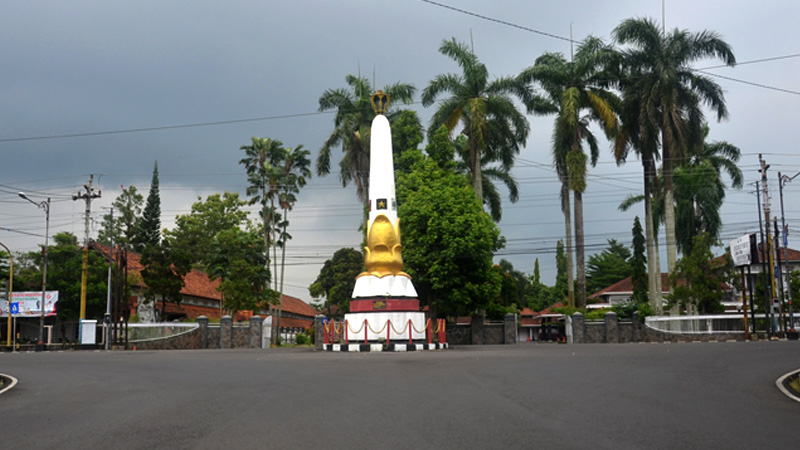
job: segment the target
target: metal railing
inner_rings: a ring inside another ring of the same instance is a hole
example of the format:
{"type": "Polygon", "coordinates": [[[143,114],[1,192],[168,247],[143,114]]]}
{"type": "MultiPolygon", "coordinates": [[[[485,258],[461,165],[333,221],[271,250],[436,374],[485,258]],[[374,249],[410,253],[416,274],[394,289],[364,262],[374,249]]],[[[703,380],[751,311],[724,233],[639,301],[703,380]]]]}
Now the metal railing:
{"type": "Polygon", "coordinates": [[[199,323],[133,323],[128,325],[128,341],[132,343],[139,342],[143,342],[156,340],[170,338],[191,332],[199,327],[199,323]]]}
{"type": "MultiPolygon", "coordinates": [[[[685,316],[649,316],[645,318],[645,326],[662,332],[680,334],[704,334],[727,333],[745,333],[744,318],[740,315],[721,314],[721,315],[685,316]]],[[[756,321],[765,319],[765,314],[755,314],[756,321]]],[[[752,328],[752,323],[748,325],[752,328]]]]}

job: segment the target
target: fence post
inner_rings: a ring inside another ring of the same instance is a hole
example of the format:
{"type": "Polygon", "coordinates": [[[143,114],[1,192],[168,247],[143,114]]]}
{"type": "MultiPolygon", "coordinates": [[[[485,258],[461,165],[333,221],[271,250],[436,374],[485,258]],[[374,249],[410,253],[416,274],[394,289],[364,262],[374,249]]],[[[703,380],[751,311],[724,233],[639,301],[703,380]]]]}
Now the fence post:
{"type": "Polygon", "coordinates": [[[471,343],[474,345],[484,345],[484,318],[482,314],[477,314],[472,316],[471,327],[471,343]]]}
{"type": "Polygon", "coordinates": [[[319,314],[315,316],[314,335],[315,350],[322,350],[327,336],[324,321],[326,316],[319,314]]]}
{"type": "Polygon", "coordinates": [[[249,325],[250,337],[249,348],[261,348],[261,340],[263,319],[259,316],[255,315],[249,319],[249,325]]]}
{"type": "Polygon", "coordinates": [[[612,312],[607,312],[604,317],[605,327],[605,341],[608,343],[618,343],[619,339],[618,332],[618,317],[616,313],[612,312]]]}
{"type": "Polygon", "coordinates": [[[233,321],[231,316],[227,315],[221,318],[220,323],[220,348],[224,349],[228,348],[232,348],[232,341],[233,321]]]}
{"type": "Polygon", "coordinates": [[[516,344],[517,340],[517,327],[516,314],[509,313],[504,316],[504,340],[503,344],[507,345],[516,344]]]}
{"type": "Polygon", "coordinates": [[[639,317],[639,313],[638,311],[634,311],[632,315],[632,342],[634,343],[638,343],[638,337],[639,317]]]}
{"type": "Polygon", "coordinates": [[[200,348],[205,349],[209,346],[207,341],[208,337],[208,326],[209,320],[207,316],[201,315],[196,318],[196,321],[199,325],[200,331],[200,335],[202,340],[200,348]]]}
{"type": "Polygon", "coordinates": [[[571,317],[572,321],[572,335],[573,343],[577,344],[586,343],[586,335],[585,320],[583,314],[579,312],[575,312],[571,317]]]}

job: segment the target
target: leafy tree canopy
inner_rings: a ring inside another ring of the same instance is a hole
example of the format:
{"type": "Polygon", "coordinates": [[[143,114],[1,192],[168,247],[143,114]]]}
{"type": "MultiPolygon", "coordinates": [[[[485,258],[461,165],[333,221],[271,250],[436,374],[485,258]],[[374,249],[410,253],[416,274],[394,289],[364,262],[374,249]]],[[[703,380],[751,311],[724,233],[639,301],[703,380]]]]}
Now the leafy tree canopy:
{"type": "Polygon", "coordinates": [[[317,299],[324,298],[324,308],[338,307],[342,313],[349,312],[349,305],[355,285],[356,278],[364,269],[364,254],[352,248],[343,248],[336,251],[332,257],[325,262],[316,280],[309,288],[310,295],[317,299]]]}
{"type": "Polygon", "coordinates": [[[264,242],[259,231],[255,229],[245,231],[235,226],[231,226],[216,233],[213,238],[209,247],[208,263],[209,267],[208,273],[211,280],[220,279],[220,283],[217,289],[223,294],[223,308],[231,313],[243,310],[251,310],[258,311],[263,308],[269,303],[276,303],[278,298],[277,292],[269,289],[270,274],[265,254],[264,242]]]}
{"type": "Polygon", "coordinates": [[[397,184],[398,212],[403,239],[405,271],[412,275],[421,300],[441,316],[467,315],[487,307],[490,300],[498,296],[502,282],[500,275],[492,269],[493,253],[504,246],[504,240],[489,216],[483,212],[480,203],[471,189],[466,178],[451,171],[441,169],[435,161],[418,151],[406,151],[400,159],[412,171],[398,175],[397,184]]]}
{"type": "Polygon", "coordinates": [[[623,245],[612,239],[608,239],[608,248],[597,254],[591,255],[588,260],[587,269],[587,291],[593,293],[598,291],[626,278],[631,275],[631,266],[628,260],[631,256],[631,252],[623,245]]]}
{"type": "Polygon", "coordinates": [[[712,266],[711,240],[706,233],[702,232],[694,238],[692,252],[676,262],[676,271],[670,275],[668,281],[672,289],[670,302],[678,304],[683,307],[695,306],[700,314],[716,314],[724,312],[724,308],[721,302],[724,294],[720,280],[716,275],[718,267],[712,266]]]}
{"type": "Polygon", "coordinates": [[[198,196],[198,201],[193,204],[191,213],[177,216],[175,228],[164,233],[171,238],[175,248],[183,251],[192,263],[207,265],[211,254],[215,236],[220,232],[249,225],[248,212],[241,209],[248,203],[240,199],[238,193],[210,194],[204,202],[198,196]]]}

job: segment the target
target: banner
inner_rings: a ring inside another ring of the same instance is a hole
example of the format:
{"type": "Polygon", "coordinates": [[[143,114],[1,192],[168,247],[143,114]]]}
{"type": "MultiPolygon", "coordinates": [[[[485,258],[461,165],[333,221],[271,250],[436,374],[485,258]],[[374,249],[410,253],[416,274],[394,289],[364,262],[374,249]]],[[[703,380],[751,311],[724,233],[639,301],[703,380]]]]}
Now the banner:
{"type": "MultiPolygon", "coordinates": [[[[37,317],[41,316],[41,306],[42,291],[36,292],[13,292],[13,296],[10,308],[12,317],[24,318],[29,317],[37,317]]],[[[45,316],[52,316],[56,315],[56,304],[58,300],[58,291],[46,291],[46,298],[45,316]]],[[[0,300],[0,317],[7,317],[9,306],[7,300],[0,300]]]]}

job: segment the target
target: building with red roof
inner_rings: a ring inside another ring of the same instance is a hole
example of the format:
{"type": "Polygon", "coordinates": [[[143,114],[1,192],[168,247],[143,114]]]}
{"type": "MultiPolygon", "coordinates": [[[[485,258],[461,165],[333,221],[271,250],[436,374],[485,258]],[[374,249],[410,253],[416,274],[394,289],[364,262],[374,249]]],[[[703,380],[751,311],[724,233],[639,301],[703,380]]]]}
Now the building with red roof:
{"type": "MultiPolygon", "coordinates": [[[[218,288],[220,280],[211,280],[207,273],[193,268],[184,278],[184,285],[181,290],[182,298],[180,303],[166,302],[164,321],[195,319],[200,316],[205,316],[211,319],[219,319],[223,314],[221,307],[221,294],[218,288]]],[[[305,302],[300,299],[283,294],[282,298],[281,329],[306,330],[313,325],[317,311],[305,302]]],[[[127,263],[128,279],[132,281],[131,296],[128,300],[128,305],[132,312],[137,311],[140,303],[143,299],[143,293],[146,286],[140,275],[143,268],[140,254],[127,251],[127,263]]],[[[234,318],[238,321],[244,321],[255,315],[266,317],[272,315],[269,310],[265,309],[256,313],[252,311],[238,311],[234,318]]],[[[109,246],[94,243],[92,247],[108,260],[109,246]]],[[[161,299],[157,299],[155,309],[159,315],[163,305],[161,299]]]]}

